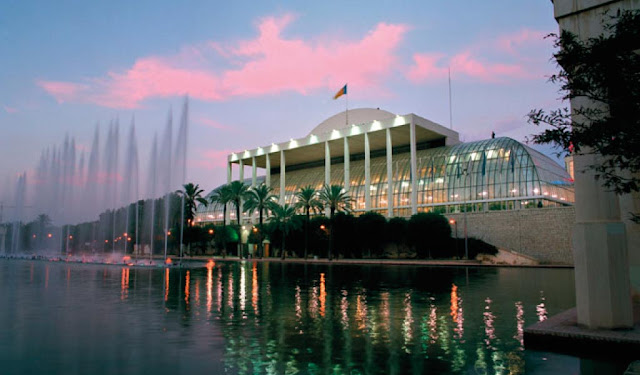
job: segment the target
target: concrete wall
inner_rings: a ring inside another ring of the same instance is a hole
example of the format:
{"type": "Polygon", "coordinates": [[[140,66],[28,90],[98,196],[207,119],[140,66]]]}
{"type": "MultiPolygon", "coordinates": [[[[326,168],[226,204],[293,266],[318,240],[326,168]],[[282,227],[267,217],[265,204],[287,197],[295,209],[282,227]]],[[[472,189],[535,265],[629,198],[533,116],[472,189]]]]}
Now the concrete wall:
{"type": "MultiPolygon", "coordinates": [[[[571,243],[573,226],[575,222],[575,212],[574,207],[559,207],[555,208],[544,208],[467,213],[467,220],[468,236],[481,239],[500,248],[517,252],[534,258],[543,263],[552,263],[573,264],[573,257],[571,243]]],[[[464,213],[445,215],[449,218],[457,221],[458,238],[464,238],[464,213]]],[[[455,236],[455,226],[452,226],[453,236],[455,236]]]]}

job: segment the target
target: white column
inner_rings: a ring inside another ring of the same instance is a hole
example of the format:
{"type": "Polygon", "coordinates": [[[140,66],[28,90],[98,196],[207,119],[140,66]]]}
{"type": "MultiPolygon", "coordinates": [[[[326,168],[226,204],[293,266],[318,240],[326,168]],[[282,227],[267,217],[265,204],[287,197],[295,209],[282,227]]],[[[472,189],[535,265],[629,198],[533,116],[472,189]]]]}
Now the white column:
{"type": "Polygon", "coordinates": [[[325,140],[325,184],[329,186],[331,183],[331,156],[329,142],[325,140]]]}
{"type": "MultiPolygon", "coordinates": [[[[581,149],[583,153],[574,156],[575,182],[575,210],[576,222],[573,233],[574,269],[576,287],[577,323],[592,329],[599,328],[609,329],[633,327],[633,314],[625,224],[621,220],[618,196],[602,186],[602,181],[596,179],[594,171],[589,166],[603,163],[602,156],[589,153],[590,150],[581,149]]],[[[571,31],[584,41],[596,37],[604,31],[600,23],[603,18],[603,12],[608,9],[637,9],[637,2],[618,1],[612,2],[602,0],[589,2],[582,1],[556,0],[554,4],[554,12],[561,31],[571,31]]],[[[579,108],[604,108],[582,97],[570,99],[573,112],[579,108]]],[[[572,121],[580,123],[583,119],[573,113],[572,121]]]]}
{"type": "Polygon", "coordinates": [[[410,124],[410,157],[411,185],[411,211],[412,215],[417,213],[417,187],[416,178],[417,166],[416,145],[415,124],[412,119],[412,121],[410,124]]]}
{"type": "Polygon", "coordinates": [[[364,132],[364,143],[365,163],[364,167],[365,171],[365,185],[364,189],[365,207],[367,211],[371,209],[371,193],[370,189],[371,183],[370,178],[371,180],[370,171],[370,149],[368,133],[364,132]]]}
{"type": "MultiPolygon", "coordinates": [[[[239,165],[238,180],[242,183],[244,179],[244,163],[242,159],[239,159],[239,165]]],[[[242,226],[244,214],[242,209],[243,203],[241,199],[240,201],[240,208],[239,213],[240,215],[238,222],[242,226]]]]}
{"type": "MultiPolygon", "coordinates": [[[[227,170],[227,184],[230,184],[232,181],[232,163],[228,161],[227,170]]],[[[223,219],[227,224],[230,220],[230,205],[228,202],[226,205],[226,211],[225,217],[223,219]]]]}
{"type": "Polygon", "coordinates": [[[344,189],[348,192],[350,188],[350,155],[348,138],[345,135],[344,140],[344,189]]]}
{"type": "Polygon", "coordinates": [[[266,155],[265,153],[266,163],[266,167],[265,165],[266,171],[265,184],[269,187],[271,187],[271,172],[270,155],[268,152],[266,155]]]}
{"type": "Polygon", "coordinates": [[[257,180],[256,167],[256,163],[255,156],[252,156],[252,185],[250,186],[255,187],[257,184],[257,180]]]}
{"type": "Polygon", "coordinates": [[[388,218],[393,217],[393,188],[392,153],[392,142],[391,133],[389,127],[386,130],[386,153],[387,175],[387,180],[388,184],[387,189],[388,215],[387,213],[388,218]]]}
{"type": "Polygon", "coordinates": [[[285,201],[285,172],[286,168],[285,161],[285,155],[284,150],[281,150],[280,153],[280,197],[279,201],[281,205],[283,205],[285,201]]]}

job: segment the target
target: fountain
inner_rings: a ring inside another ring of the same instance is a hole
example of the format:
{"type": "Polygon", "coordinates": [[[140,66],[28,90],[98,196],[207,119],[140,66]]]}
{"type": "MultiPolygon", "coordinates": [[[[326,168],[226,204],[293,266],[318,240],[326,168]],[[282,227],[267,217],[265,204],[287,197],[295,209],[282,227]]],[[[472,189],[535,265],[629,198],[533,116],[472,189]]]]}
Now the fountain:
{"type": "Polygon", "coordinates": [[[148,246],[149,256],[153,257],[155,224],[161,224],[164,231],[164,254],[166,259],[169,240],[168,235],[173,217],[178,214],[175,207],[171,207],[171,193],[182,187],[186,180],[186,162],[188,118],[188,100],[185,98],[175,145],[173,141],[172,112],[169,112],[160,148],[156,136],[151,147],[145,189],[140,190],[138,148],[135,126],[133,118],[121,151],[119,121],[115,120],[109,124],[105,141],[101,144],[100,123],[95,126],[92,143],[87,158],[84,151],[79,151],[74,136],[66,135],[62,145],[55,145],[42,151],[33,179],[28,185],[26,173],[20,175],[11,194],[6,190],[0,199],[11,227],[1,226],[7,232],[6,241],[11,243],[6,252],[16,253],[30,251],[48,252],[55,254],[72,251],[97,252],[109,252],[113,258],[121,257],[115,253],[139,252],[148,246]],[[39,214],[44,214],[56,229],[27,238],[20,231],[24,224],[39,214]],[[156,217],[156,202],[161,198],[163,202],[162,216],[156,217]]]}

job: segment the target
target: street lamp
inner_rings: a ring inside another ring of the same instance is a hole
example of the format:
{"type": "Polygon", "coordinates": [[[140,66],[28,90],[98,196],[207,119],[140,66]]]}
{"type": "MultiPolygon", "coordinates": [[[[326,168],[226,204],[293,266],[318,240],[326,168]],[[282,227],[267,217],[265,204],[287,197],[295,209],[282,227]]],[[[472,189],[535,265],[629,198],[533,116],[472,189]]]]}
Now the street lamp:
{"type": "MultiPolygon", "coordinates": [[[[468,246],[467,225],[467,196],[468,195],[464,194],[464,228],[465,250],[465,259],[469,260],[468,253],[468,246]]],[[[471,190],[470,184],[467,184],[467,176],[469,176],[468,169],[469,168],[465,168],[461,173],[465,176],[464,180],[466,185],[470,192],[471,190]]]]}

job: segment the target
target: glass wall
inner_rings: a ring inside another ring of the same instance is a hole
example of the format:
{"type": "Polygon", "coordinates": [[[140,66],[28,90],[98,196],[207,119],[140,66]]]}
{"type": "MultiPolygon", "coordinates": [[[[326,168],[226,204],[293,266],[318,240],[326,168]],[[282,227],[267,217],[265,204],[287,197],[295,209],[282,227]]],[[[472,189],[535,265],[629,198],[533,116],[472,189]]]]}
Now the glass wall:
{"type": "MultiPolygon", "coordinates": [[[[418,211],[457,212],[474,211],[534,208],[549,206],[570,205],[574,202],[573,182],[568,174],[560,165],[544,155],[510,138],[497,138],[417,151],[417,199],[418,211]]],[[[410,153],[393,154],[392,168],[393,176],[392,196],[388,197],[387,164],[384,156],[371,159],[371,182],[370,186],[371,210],[386,214],[389,200],[393,202],[394,216],[411,216],[411,188],[410,153]]],[[[285,202],[291,204],[295,203],[295,192],[308,184],[319,190],[324,183],[324,166],[286,172],[285,202]]],[[[354,209],[356,214],[365,212],[365,187],[364,159],[350,162],[350,192],[355,201],[354,209]]],[[[344,185],[344,164],[333,164],[331,168],[331,184],[344,185]]],[[[221,212],[214,213],[200,210],[198,217],[204,221],[221,218],[221,212]]],[[[271,179],[275,194],[279,195],[279,174],[272,174],[271,179]]]]}

